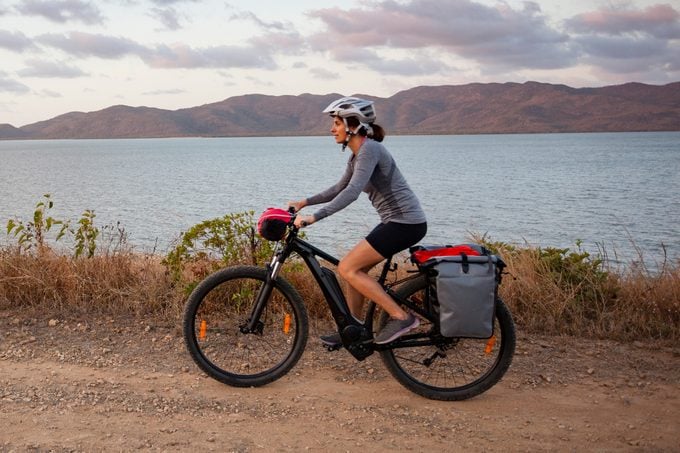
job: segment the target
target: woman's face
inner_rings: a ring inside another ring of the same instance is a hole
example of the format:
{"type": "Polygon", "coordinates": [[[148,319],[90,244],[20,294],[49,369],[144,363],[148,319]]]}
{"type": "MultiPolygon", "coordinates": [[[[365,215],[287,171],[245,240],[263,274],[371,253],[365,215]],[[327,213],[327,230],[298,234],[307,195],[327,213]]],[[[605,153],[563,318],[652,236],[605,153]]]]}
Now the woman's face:
{"type": "Polygon", "coordinates": [[[331,133],[335,138],[336,143],[340,144],[343,143],[346,138],[347,134],[345,130],[345,125],[341,118],[337,117],[333,117],[333,125],[332,123],[331,133]]]}

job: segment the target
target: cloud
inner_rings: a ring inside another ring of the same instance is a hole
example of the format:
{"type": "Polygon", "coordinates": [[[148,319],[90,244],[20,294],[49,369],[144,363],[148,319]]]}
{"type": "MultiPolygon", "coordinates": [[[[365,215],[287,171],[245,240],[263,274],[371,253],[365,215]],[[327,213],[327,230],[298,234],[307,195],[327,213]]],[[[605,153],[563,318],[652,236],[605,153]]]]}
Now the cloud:
{"type": "Polygon", "coordinates": [[[298,55],[308,48],[306,41],[300,34],[295,31],[287,32],[271,32],[251,38],[249,42],[252,46],[254,51],[270,54],[274,53],[291,54],[298,55]]]}
{"type": "Polygon", "coordinates": [[[631,36],[609,36],[595,35],[575,39],[580,45],[585,55],[592,58],[635,59],[657,55],[664,55],[668,49],[667,42],[659,39],[642,39],[631,36]]]}
{"type": "Polygon", "coordinates": [[[577,15],[565,21],[565,28],[572,33],[572,40],[579,48],[582,61],[608,72],[618,74],[635,74],[643,72],[658,73],[665,72],[670,79],[671,74],[680,70],[680,13],[670,5],[651,5],[645,9],[623,8],[605,8],[577,15]]]}
{"type": "Polygon", "coordinates": [[[141,56],[145,63],[154,68],[251,68],[274,69],[276,64],[269,54],[260,52],[248,46],[219,46],[203,48],[193,48],[183,44],[160,45],[153,49],[149,49],[141,56]]]}
{"type": "Polygon", "coordinates": [[[259,78],[251,75],[245,77],[245,79],[253,83],[254,84],[262,86],[275,86],[275,83],[269,79],[265,80],[259,78]]]}
{"type": "Polygon", "coordinates": [[[153,96],[158,95],[168,95],[181,94],[186,93],[186,90],[180,89],[167,89],[165,90],[156,90],[144,92],[143,91],[142,95],[149,95],[153,96]]]}
{"type": "Polygon", "coordinates": [[[104,18],[99,10],[93,3],[79,0],[24,0],[16,6],[16,10],[23,14],[40,16],[57,23],[64,23],[72,21],[78,21],[90,25],[104,23],[104,18]]]}
{"type": "Polygon", "coordinates": [[[51,90],[43,89],[38,94],[42,97],[60,98],[63,97],[62,94],[51,90]]]}
{"type": "Polygon", "coordinates": [[[181,28],[179,20],[179,13],[173,8],[152,8],[150,11],[150,15],[162,23],[163,27],[169,30],[177,30],[181,28]]]}
{"type": "Polygon", "coordinates": [[[202,0],[151,0],[152,2],[153,3],[162,6],[168,5],[172,5],[177,3],[188,2],[199,2],[202,0]]]}
{"type": "Polygon", "coordinates": [[[619,35],[640,32],[657,38],[672,39],[680,39],[680,13],[668,4],[657,4],[643,9],[605,9],[579,14],[566,21],[567,28],[572,31],[583,34],[596,33],[612,35],[619,35]]]}
{"type": "Polygon", "coordinates": [[[30,91],[29,87],[21,83],[7,77],[7,73],[0,71],[0,92],[19,93],[25,93],[30,91]]]}
{"type": "Polygon", "coordinates": [[[382,74],[386,74],[408,76],[426,75],[434,73],[441,73],[450,71],[452,68],[438,58],[429,56],[426,52],[419,52],[416,56],[396,59],[383,56],[373,50],[363,49],[358,50],[349,48],[335,50],[335,57],[339,61],[360,63],[382,74]]]}
{"type": "Polygon", "coordinates": [[[79,57],[95,57],[107,59],[117,59],[127,56],[136,56],[149,66],[155,68],[185,68],[189,69],[204,68],[249,68],[272,69],[276,68],[276,64],[271,55],[272,49],[262,49],[251,46],[217,46],[201,48],[194,48],[184,44],[160,44],[153,47],[145,46],[126,38],[79,32],[72,32],[65,34],[48,34],[38,37],[39,42],[59,49],[71,55],[79,57]]]}
{"type": "Polygon", "coordinates": [[[290,24],[288,24],[278,21],[268,22],[264,21],[252,12],[248,11],[239,11],[232,14],[229,20],[244,20],[249,21],[264,29],[273,29],[277,30],[284,31],[290,28],[290,24]]]}
{"type": "MultiPolygon", "coordinates": [[[[251,37],[247,41],[253,46],[253,50],[271,54],[275,53],[301,55],[308,48],[307,41],[294,27],[291,23],[278,21],[274,21],[268,22],[261,19],[252,12],[239,10],[231,15],[229,20],[234,21],[241,20],[251,22],[264,31],[263,34],[251,37]]],[[[228,8],[235,9],[233,6],[227,5],[228,8]]]]}
{"type": "Polygon", "coordinates": [[[32,41],[21,32],[11,32],[3,30],[0,30],[0,48],[4,48],[13,51],[17,52],[21,52],[34,46],[32,41]]]}
{"type": "MultiPolygon", "coordinates": [[[[567,35],[549,25],[537,3],[525,1],[523,9],[514,9],[504,3],[492,7],[466,0],[439,1],[435,0],[413,0],[405,2],[385,0],[369,3],[366,8],[347,9],[331,8],[312,11],[309,15],[324,22],[326,30],[309,38],[314,49],[329,52],[336,60],[349,49],[354,49],[357,56],[354,60],[362,64],[360,49],[374,51],[384,48],[418,51],[422,49],[437,49],[444,54],[457,55],[489,65],[531,68],[556,68],[568,66],[574,61],[575,54],[569,46],[567,35]]],[[[386,68],[406,67],[396,62],[386,62],[386,68]]]]}
{"type": "Polygon", "coordinates": [[[70,66],[61,62],[55,62],[40,60],[30,60],[25,63],[29,66],[17,72],[19,75],[27,77],[54,78],[75,78],[87,75],[83,71],[78,68],[70,66]]]}
{"type": "Polygon", "coordinates": [[[438,58],[434,57],[429,57],[427,53],[421,52],[417,56],[395,59],[389,58],[381,56],[375,51],[367,49],[345,48],[338,48],[333,51],[335,59],[340,62],[351,63],[355,63],[359,62],[369,68],[383,74],[408,76],[427,75],[434,73],[439,73],[451,70],[452,68],[438,58]]]}
{"type": "Polygon", "coordinates": [[[191,2],[197,3],[202,0],[152,0],[153,3],[159,6],[151,8],[149,15],[160,22],[165,29],[174,31],[183,28],[180,19],[187,19],[186,15],[178,11],[173,5],[184,2],[188,3],[191,2]]]}
{"type": "Polygon", "coordinates": [[[69,54],[80,57],[89,57],[91,56],[108,59],[116,59],[128,55],[139,55],[148,52],[145,47],[131,40],[126,38],[80,32],[72,32],[65,34],[45,34],[36,38],[38,42],[57,48],[69,54]]]}
{"type": "Polygon", "coordinates": [[[340,75],[336,72],[331,71],[327,69],[323,68],[315,67],[317,68],[311,68],[309,71],[312,76],[319,79],[334,80],[340,78],[340,75]]]}
{"type": "Polygon", "coordinates": [[[374,61],[366,63],[368,67],[382,74],[409,76],[421,76],[436,73],[448,72],[453,68],[437,59],[425,57],[421,57],[397,59],[381,59],[376,55],[374,61]]]}

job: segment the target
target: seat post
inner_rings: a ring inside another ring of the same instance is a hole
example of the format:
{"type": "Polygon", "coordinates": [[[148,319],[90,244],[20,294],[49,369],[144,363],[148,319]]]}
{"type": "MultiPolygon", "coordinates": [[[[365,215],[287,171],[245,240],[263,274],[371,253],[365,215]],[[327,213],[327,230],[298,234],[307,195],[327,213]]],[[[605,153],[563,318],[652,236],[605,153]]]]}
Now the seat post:
{"type": "Polygon", "coordinates": [[[382,286],[386,280],[387,276],[387,274],[390,270],[391,265],[393,256],[389,256],[386,260],[381,273],[380,277],[378,281],[382,286]]]}

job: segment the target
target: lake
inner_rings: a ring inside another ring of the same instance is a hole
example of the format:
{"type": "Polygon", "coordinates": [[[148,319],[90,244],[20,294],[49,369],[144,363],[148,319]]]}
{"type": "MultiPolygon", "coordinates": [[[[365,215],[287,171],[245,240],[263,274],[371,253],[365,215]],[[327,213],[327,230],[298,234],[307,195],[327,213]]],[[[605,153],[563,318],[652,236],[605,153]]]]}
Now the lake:
{"type": "MultiPolygon", "coordinates": [[[[660,133],[610,133],[447,136],[387,136],[385,143],[422,203],[428,217],[429,229],[425,244],[468,242],[470,233],[485,234],[493,240],[547,247],[573,247],[578,239],[586,250],[595,251],[602,247],[625,260],[637,257],[636,247],[653,261],[666,250],[670,258],[680,258],[680,132],[660,133]]],[[[129,235],[129,242],[139,250],[165,253],[181,232],[200,221],[230,213],[253,210],[258,213],[268,206],[285,206],[286,201],[309,196],[335,183],[342,173],[350,151],[342,153],[331,137],[207,138],[93,140],[0,141],[0,220],[3,230],[9,217],[30,220],[35,204],[45,192],[53,195],[55,217],[77,219],[86,208],[95,210],[99,227],[120,222],[129,235]]],[[[379,221],[364,193],[352,206],[306,229],[309,241],[340,255],[367,233],[379,221]]]]}

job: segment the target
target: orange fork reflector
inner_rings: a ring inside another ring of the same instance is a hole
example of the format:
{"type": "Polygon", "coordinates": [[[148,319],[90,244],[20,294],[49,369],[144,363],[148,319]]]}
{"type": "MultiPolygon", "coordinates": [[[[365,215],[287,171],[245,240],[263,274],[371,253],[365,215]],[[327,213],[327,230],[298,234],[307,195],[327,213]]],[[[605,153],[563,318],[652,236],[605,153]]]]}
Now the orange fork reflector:
{"type": "Polygon", "coordinates": [[[200,326],[198,339],[200,340],[204,340],[206,337],[207,326],[207,322],[204,320],[202,320],[200,326]]]}
{"type": "Polygon", "coordinates": [[[289,334],[290,330],[291,320],[291,315],[287,313],[286,312],[284,319],[283,330],[284,334],[289,334]]]}
{"type": "Polygon", "coordinates": [[[485,347],[485,351],[484,351],[487,355],[491,353],[494,347],[496,342],[496,338],[495,335],[488,339],[485,347]]]}

